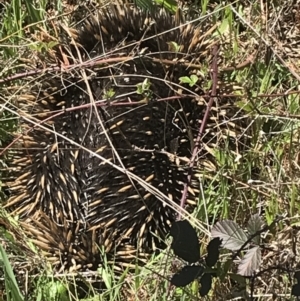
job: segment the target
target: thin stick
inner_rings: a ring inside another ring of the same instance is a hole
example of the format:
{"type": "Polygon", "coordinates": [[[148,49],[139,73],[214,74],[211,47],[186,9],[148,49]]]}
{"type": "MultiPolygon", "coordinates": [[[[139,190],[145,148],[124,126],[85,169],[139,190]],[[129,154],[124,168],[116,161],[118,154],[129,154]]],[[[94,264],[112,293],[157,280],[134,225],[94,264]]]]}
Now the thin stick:
{"type": "MultiPolygon", "coordinates": [[[[180,203],[180,208],[184,208],[185,203],[186,201],[188,188],[191,182],[193,168],[195,163],[198,152],[200,147],[201,141],[209,115],[212,106],[215,98],[216,96],[217,89],[218,69],[217,61],[218,47],[216,44],[213,49],[213,57],[211,77],[212,79],[212,89],[207,108],[200,127],[198,133],[195,144],[190,161],[188,171],[187,180],[185,184],[184,185],[182,196],[180,203]]],[[[177,219],[180,220],[182,215],[182,211],[179,211],[177,219]]]]}

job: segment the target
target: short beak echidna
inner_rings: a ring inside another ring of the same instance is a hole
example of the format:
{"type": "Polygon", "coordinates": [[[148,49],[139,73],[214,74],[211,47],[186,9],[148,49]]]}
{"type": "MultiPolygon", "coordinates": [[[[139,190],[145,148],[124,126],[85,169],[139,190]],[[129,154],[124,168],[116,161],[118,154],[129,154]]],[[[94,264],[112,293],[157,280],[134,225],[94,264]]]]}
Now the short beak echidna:
{"type": "MultiPolygon", "coordinates": [[[[176,209],[161,199],[148,187],[152,187],[179,205],[187,173],[187,164],[207,105],[201,87],[204,81],[199,72],[201,66],[209,66],[212,40],[206,33],[210,31],[212,24],[208,21],[201,24],[181,24],[175,17],[161,9],[154,10],[151,14],[132,6],[115,4],[101,10],[78,28],[67,30],[61,46],[57,51],[57,60],[68,62],[75,67],[66,72],[44,75],[36,92],[20,97],[19,106],[26,114],[31,113],[32,119],[20,120],[24,135],[13,153],[14,158],[10,164],[10,197],[5,206],[11,212],[20,216],[22,223],[39,247],[43,249],[58,269],[94,269],[101,263],[99,249],[103,245],[105,251],[119,256],[121,262],[131,260],[139,253],[149,253],[164,246],[164,239],[176,217],[176,209]],[[198,80],[193,85],[183,84],[180,78],[195,75],[198,80]]],[[[230,118],[240,111],[229,98],[220,98],[212,110],[203,142],[212,147],[229,141],[235,146],[236,125],[230,118]]],[[[193,186],[189,190],[189,200],[196,206],[198,181],[193,181],[193,186]]],[[[204,147],[198,157],[202,159],[211,156],[204,147]]]]}

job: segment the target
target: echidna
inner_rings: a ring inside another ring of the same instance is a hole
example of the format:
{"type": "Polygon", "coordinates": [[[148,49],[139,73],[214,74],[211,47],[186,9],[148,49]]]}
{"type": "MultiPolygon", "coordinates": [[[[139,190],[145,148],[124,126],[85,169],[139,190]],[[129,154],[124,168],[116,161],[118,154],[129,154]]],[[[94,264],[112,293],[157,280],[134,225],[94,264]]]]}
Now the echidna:
{"type": "MultiPolygon", "coordinates": [[[[105,245],[106,251],[127,250],[118,254],[133,254],[133,250],[148,253],[163,245],[162,240],[168,232],[171,224],[176,219],[176,211],[160,200],[145,184],[147,183],[178,204],[187,174],[187,162],[191,155],[195,139],[206,108],[206,100],[198,95],[202,93],[201,85],[203,81],[198,70],[205,63],[209,66],[209,46],[211,42],[206,34],[210,29],[210,22],[199,24],[180,24],[175,17],[161,9],[156,9],[150,14],[133,6],[115,4],[101,10],[78,28],[68,31],[67,42],[57,50],[57,57],[78,66],[72,73],[45,74],[38,93],[21,98],[20,105],[26,105],[26,112],[31,112],[32,121],[23,121],[22,151],[15,151],[15,158],[10,167],[15,180],[10,183],[11,196],[5,207],[19,215],[41,248],[57,257],[61,254],[64,267],[95,268],[97,246],[105,245]],[[192,85],[182,85],[180,78],[195,75],[199,80],[192,85]],[[85,150],[93,151],[94,155],[85,150]],[[103,161],[98,155],[108,161],[103,161]]],[[[203,142],[212,147],[227,142],[236,147],[236,123],[230,120],[239,111],[227,97],[214,104],[203,142]]],[[[208,148],[202,148],[199,158],[209,158],[208,148]]],[[[197,194],[191,187],[189,198],[196,204],[197,194]]]]}

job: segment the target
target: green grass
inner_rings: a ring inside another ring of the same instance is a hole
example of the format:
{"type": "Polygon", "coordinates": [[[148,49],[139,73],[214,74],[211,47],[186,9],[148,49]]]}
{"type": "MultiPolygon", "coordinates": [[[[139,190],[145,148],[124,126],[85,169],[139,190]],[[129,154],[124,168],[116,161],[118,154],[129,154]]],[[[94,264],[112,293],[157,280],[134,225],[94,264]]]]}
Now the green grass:
{"type": "Polygon", "coordinates": [[[23,301],[24,299],[23,295],[21,293],[17,282],[12,268],[9,261],[8,257],[3,247],[0,244],[0,263],[4,272],[5,287],[7,300],[10,301],[23,301]]]}
{"type": "MultiPolygon", "coordinates": [[[[287,92],[298,90],[299,82],[290,69],[285,67],[274,54],[270,59],[266,59],[266,40],[271,34],[271,20],[276,21],[275,17],[284,18],[276,10],[292,1],[278,1],[272,7],[274,15],[269,17],[269,27],[264,22],[265,13],[262,9],[260,1],[243,1],[249,4],[246,11],[239,2],[234,6],[235,10],[229,5],[210,6],[209,1],[201,1],[202,14],[206,15],[215,9],[214,17],[218,23],[218,33],[220,42],[223,46],[223,52],[219,54],[223,61],[221,68],[237,66],[258,50],[255,59],[244,68],[220,74],[226,83],[234,83],[234,89],[230,91],[241,109],[252,117],[253,122],[249,148],[239,156],[230,152],[226,147],[214,150],[216,165],[213,172],[203,171],[203,178],[200,182],[199,205],[193,215],[207,229],[216,221],[222,219],[231,219],[243,226],[248,220],[250,215],[261,211],[267,223],[271,224],[277,215],[285,215],[284,219],[276,228],[269,232],[266,238],[270,248],[271,259],[264,261],[264,268],[275,264],[284,252],[292,252],[294,235],[291,227],[299,226],[299,179],[300,171],[299,142],[300,110],[299,94],[282,95],[287,92]],[[276,247],[282,252],[275,252],[276,247]]],[[[56,43],[52,41],[35,40],[33,36],[41,27],[52,36],[56,36],[45,10],[47,1],[16,1],[6,2],[1,14],[0,37],[0,74],[2,78],[22,72],[35,60],[33,53],[47,53],[56,43]]],[[[107,261],[100,273],[108,289],[93,298],[87,300],[132,300],[197,300],[197,283],[183,289],[171,288],[168,280],[181,263],[174,257],[171,251],[167,250],[163,254],[152,258],[145,267],[136,269],[136,273],[125,272],[120,278],[116,277],[107,261]]],[[[21,255],[22,262],[29,262],[37,255],[28,237],[28,248],[31,252],[20,253],[20,242],[13,235],[8,238],[8,231],[0,240],[0,265],[2,269],[0,276],[5,284],[0,289],[5,291],[3,300],[24,300],[27,287],[35,287],[30,292],[29,300],[78,300],[79,296],[67,277],[50,277],[45,265],[41,265],[39,273],[26,276],[27,285],[15,281],[20,276],[14,275],[21,255]]],[[[249,281],[238,277],[231,262],[226,273],[226,267],[222,265],[224,279],[215,281],[211,295],[212,300],[233,300],[233,292],[238,296],[246,295],[245,284],[249,292],[249,281]],[[237,277],[236,284],[229,278],[237,277]]],[[[291,287],[291,275],[273,272],[256,282],[254,294],[260,300],[271,300],[272,291],[282,294],[288,301],[291,287]]],[[[4,147],[14,138],[11,134],[18,130],[16,117],[1,107],[0,114],[0,147],[4,147]]],[[[0,104],[6,106],[10,103],[11,109],[16,110],[12,101],[26,83],[25,79],[14,81],[14,87],[7,85],[0,85],[0,104]]],[[[283,50],[277,50],[288,66],[295,64],[299,74],[300,64],[291,55],[283,50]]],[[[59,20],[64,12],[64,2],[58,1],[54,9],[59,15],[59,20]]],[[[203,242],[207,242],[208,238],[197,229],[203,242]]],[[[1,166],[5,166],[5,158],[0,160],[1,166]]],[[[224,263],[228,258],[227,254],[223,254],[224,263]]],[[[1,216],[0,221],[6,221],[6,217],[1,216]]],[[[296,242],[294,248],[300,248],[296,242]]],[[[5,227],[0,223],[1,229],[5,227]]]]}

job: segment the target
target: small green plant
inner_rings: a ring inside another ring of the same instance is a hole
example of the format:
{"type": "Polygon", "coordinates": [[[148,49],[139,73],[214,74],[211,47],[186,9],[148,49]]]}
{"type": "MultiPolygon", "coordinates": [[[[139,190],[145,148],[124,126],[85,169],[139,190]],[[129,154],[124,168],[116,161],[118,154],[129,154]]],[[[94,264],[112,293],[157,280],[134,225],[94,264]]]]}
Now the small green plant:
{"type": "Polygon", "coordinates": [[[115,93],[115,91],[111,88],[107,90],[104,90],[103,99],[105,99],[109,100],[114,97],[115,93]]]}
{"type": "Polygon", "coordinates": [[[167,42],[168,46],[169,46],[169,50],[176,53],[180,51],[180,45],[177,45],[179,44],[173,41],[169,42],[167,42]]]}
{"type": "Polygon", "coordinates": [[[193,87],[198,81],[198,76],[193,74],[194,75],[189,76],[191,77],[186,76],[178,78],[180,79],[180,83],[190,84],[188,85],[191,87],[193,87]]]}
{"type": "Polygon", "coordinates": [[[150,90],[151,84],[150,80],[147,77],[142,83],[138,83],[137,85],[137,89],[136,93],[143,96],[144,98],[140,101],[145,101],[147,103],[152,97],[152,91],[150,90]]]}
{"type": "Polygon", "coordinates": [[[68,295],[67,287],[64,285],[62,281],[57,280],[53,279],[49,279],[48,277],[40,277],[37,283],[37,287],[35,293],[38,301],[39,300],[60,301],[66,301],[70,300],[69,296],[68,295]]]}
{"type": "Polygon", "coordinates": [[[188,221],[178,221],[173,224],[170,233],[173,238],[171,247],[176,255],[189,263],[172,277],[170,282],[177,287],[183,287],[191,283],[195,280],[198,280],[200,284],[199,292],[201,297],[207,295],[211,289],[213,277],[218,277],[222,283],[227,275],[233,280],[245,285],[247,280],[250,281],[251,293],[253,297],[254,286],[255,280],[271,270],[277,270],[282,273],[283,272],[294,273],[294,277],[298,282],[291,287],[291,295],[300,297],[300,271],[294,271],[293,267],[280,266],[280,264],[264,266],[262,260],[262,250],[270,250],[263,241],[262,234],[272,229],[275,224],[279,222],[281,218],[275,219],[270,225],[266,225],[260,215],[256,214],[250,217],[245,230],[232,220],[225,220],[217,222],[211,229],[211,235],[212,239],[207,246],[207,255],[202,259],[200,255],[200,247],[199,240],[195,231],[188,221]],[[220,249],[226,249],[232,251],[231,255],[227,253],[223,255],[224,262],[219,262],[220,249]],[[234,272],[237,257],[241,259],[238,262],[237,272],[234,272]]]}
{"type": "Polygon", "coordinates": [[[183,287],[198,279],[201,285],[199,290],[200,296],[206,296],[210,291],[212,283],[212,278],[217,275],[213,267],[217,262],[219,258],[219,247],[221,246],[221,242],[219,238],[212,239],[207,247],[207,255],[205,258],[201,258],[200,253],[200,246],[196,231],[187,220],[183,221],[178,221],[173,224],[171,228],[170,233],[173,238],[173,241],[171,247],[176,255],[187,262],[189,263],[171,278],[171,283],[177,287],[183,287]]]}
{"type": "Polygon", "coordinates": [[[137,86],[137,94],[138,94],[142,95],[146,93],[146,94],[150,92],[150,88],[151,84],[148,78],[146,78],[142,83],[138,83],[137,86]]]}
{"type": "Polygon", "coordinates": [[[245,276],[252,276],[255,271],[259,268],[261,261],[260,234],[263,224],[262,218],[257,214],[255,214],[249,219],[247,227],[248,234],[235,222],[230,220],[226,220],[218,222],[214,225],[211,231],[212,237],[219,237],[222,241],[222,247],[229,250],[241,252],[247,248],[246,252],[238,267],[238,274],[245,276]]]}
{"type": "Polygon", "coordinates": [[[40,52],[44,51],[47,52],[52,49],[59,44],[57,43],[59,42],[53,41],[52,41],[48,43],[38,42],[34,43],[29,45],[30,49],[34,50],[35,51],[40,52]]]}

